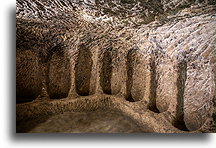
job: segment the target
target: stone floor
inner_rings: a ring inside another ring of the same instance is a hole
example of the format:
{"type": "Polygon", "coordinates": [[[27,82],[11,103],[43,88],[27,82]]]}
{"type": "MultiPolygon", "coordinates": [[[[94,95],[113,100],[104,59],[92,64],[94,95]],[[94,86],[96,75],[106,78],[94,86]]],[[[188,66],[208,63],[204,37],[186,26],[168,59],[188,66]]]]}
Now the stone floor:
{"type": "Polygon", "coordinates": [[[117,112],[109,110],[106,111],[102,111],[82,112],[66,112],[62,114],[56,115],[39,117],[32,120],[21,121],[17,123],[17,132],[39,133],[132,133],[149,132],[147,128],[146,131],[142,131],[138,125],[133,121],[127,117],[117,112]]]}

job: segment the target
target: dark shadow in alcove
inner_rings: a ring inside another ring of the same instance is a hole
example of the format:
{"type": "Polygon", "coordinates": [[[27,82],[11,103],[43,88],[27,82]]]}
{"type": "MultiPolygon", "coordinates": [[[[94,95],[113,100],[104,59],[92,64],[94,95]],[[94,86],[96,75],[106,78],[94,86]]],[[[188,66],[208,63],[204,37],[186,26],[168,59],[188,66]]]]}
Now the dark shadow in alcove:
{"type": "MultiPolygon", "coordinates": [[[[26,22],[22,22],[22,19],[18,18],[17,19],[15,23],[15,47],[14,51],[15,55],[15,62],[16,68],[15,66],[16,72],[15,70],[16,78],[16,99],[17,103],[22,103],[32,101],[37,98],[40,94],[42,89],[42,75],[40,67],[40,59],[39,50],[40,52],[37,36],[30,31],[32,26],[29,26],[29,28],[26,28],[26,22]]],[[[11,37],[10,42],[14,39],[11,37]]]]}
{"type": "Polygon", "coordinates": [[[107,47],[109,48],[103,49],[104,51],[102,61],[102,66],[100,76],[100,84],[102,87],[102,89],[105,94],[109,94],[113,93],[111,91],[111,85],[112,69],[112,47],[107,47]]]}
{"type": "Polygon", "coordinates": [[[184,120],[184,94],[185,84],[187,77],[187,62],[183,60],[178,63],[177,70],[177,75],[178,73],[177,80],[177,90],[178,90],[177,94],[177,98],[176,115],[176,119],[173,124],[176,127],[181,130],[188,131],[189,131],[186,126],[184,120]]]}
{"type": "Polygon", "coordinates": [[[47,91],[48,94],[51,99],[61,99],[67,97],[71,86],[71,81],[70,66],[70,62],[68,56],[67,58],[66,49],[60,44],[49,50],[46,67],[47,66],[45,74],[46,81],[47,91]]]}
{"type": "Polygon", "coordinates": [[[134,67],[133,63],[134,65],[133,60],[134,62],[133,56],[138,49],[137,48],[133,48],[129,50],[126,58],[127,59],[126,64],[127,75],[126,86],[126,100],[130,102],[135,102],[132,96],[131,91],[133,83],[133,65],[134,67]]]}
{"type": "MultiPolygon", "coordinates": [[[[19,103],[27,102],[32,101],[37,98],[40,94],[42,89],[41,84],[42,86],[42,75],[40,67],[38,51],[31,49],[31,47],[29,46],[25,47],[21,46],[20,47],[16,49],[16,74],[16,102],[19,103]]],[[[19,36],[16,38],[16,42],[22,42],[22,36],[17,35],[19,36]]],[[[18,32],[20,33],[22,31],[18,31],[17,34],[18,32]]]]}
{"type": "Polygon", "coordinates": [[[150,78],[151,76],[150,81],[150,93],[149,100],[148,109],[156,113],[160,113],[160,112],[157,107],[156,104],[156,92],[158,84],[156,72],[156,68],[155,57],[151,57],[150,62],[150,78]]]}
{"type": "Polygon", "coordinates": [[[83,44],[78,47],[79,50],[77,62],[75,66],[75,78],[76,90],[77,94],[81,96],[85,96],[89,95],[90,84],[91,74],[93,62],[92,58],[92,54],[88,48],[84,45],[83,44]]]}

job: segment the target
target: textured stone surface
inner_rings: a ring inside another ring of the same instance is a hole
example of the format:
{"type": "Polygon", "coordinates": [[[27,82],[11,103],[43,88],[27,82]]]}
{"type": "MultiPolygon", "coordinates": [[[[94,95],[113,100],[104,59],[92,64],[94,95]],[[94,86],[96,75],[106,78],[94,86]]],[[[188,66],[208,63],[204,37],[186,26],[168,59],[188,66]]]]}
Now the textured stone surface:
{"type": "Polygon", "coordinates": [[[17,105],[17,121],[33,119],[45,115],[57,115],[64,112],[77,111],[86,112],[103,108],[107,108],[126,116],[135,122],[141,127],[140,132],[148,131],[167,133],[172,132],[176,133],[187,132],[215,132],[215,9],[215,2],[211,0],[176,0],[172,1],[162,0],[105,0],[101,1],[93,0],[56,0],[52,1],[34,0],[30,1],[24,0],[17,0],[17,7],[16,11],[17,19],[17,100],[25,100],[26,95],[32,102],[17,105]]]}
{"type": "Polygon", "coordinates": [[[33,100],[37,98],[40,94],[42,89],[41,83],[42,85],[42,75],[39,62],[38,55],[38,54],[30,50],[21,51],[17,50],[16,61],[17,64],[16,69],[16,88],[17,92],[16,96],[17,98],[17,102],[21,101],[22,102],[28,100],[33,100]]]}
{"type": "Polygon", "coordinates": [[[62,114],[57,115],[40,117],[40,119],[37,118],[29,120],[30,121],[25,121],[18,123],[18,127],[19,127],[18,131],[20,132],[41,133],[72,133],[70,132],[77,133],[96,133],[94,132],[101,133],[126,133],[153,132],[149,130],[151,129],[147,129],[144,131],[132,120],[123,115],[118,112],[116,112],[108,110],[97,110],[99,111],[83,112],[66,112],[62,114]],[[29,129],[25,128],[29,126],[29,129]],[[97,118],[99,117],[104,117],[102,118],[97,118]],[[39,122],[37,123],[35,125],[35,122],[39,122]],[[22,131],[25,130],[27,131],[22,131]]]}
{"type": "Polygon", "coordinates": [[[66,52],[65,53],[61,50],[62,46],[58,46],[54,48],[59,48],[57,49],[53,49],[54,51],[50,57],[50,59],[48,63],[47,78],[46,83],[47,81],[47,91],[49,95],[50,98],[63,98],[67,97],[71,86],[70,66],[70,63],[69,58],[66,52]]]}

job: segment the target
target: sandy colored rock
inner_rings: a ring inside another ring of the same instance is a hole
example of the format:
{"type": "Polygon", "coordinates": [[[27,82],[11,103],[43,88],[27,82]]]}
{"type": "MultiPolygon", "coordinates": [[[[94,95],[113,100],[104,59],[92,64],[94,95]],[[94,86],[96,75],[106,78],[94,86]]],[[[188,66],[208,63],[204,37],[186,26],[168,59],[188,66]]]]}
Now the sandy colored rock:
{"type": "MultiPolygon", "coordinates": [[[[21,103],[17,104],[17,123],[36,121],[39,116],[52,116],[52,122],[58,121],[56,117],[67,117],[70,113],[83,112],[80,116],[86,116],[90,110],[98,112],[98,119],[92,121],[98,120],[108,114],[102,113],[103,109],[118,113],[120,117],[125,117],[134,124],[135,130],[129,129],[127,131],[166,133],[176,133],[215,132],[215,24],[215,1],[211,0],[190,1],[180,0],[171,1],[163,0],[108,0],[98,1],[94,0],[84,1],[78,0],[74,1],[70,0],[60,1],[61,0],[48,1],[37,0],[33,1],[17,0],[17,7],[16,12],[17,22],[17,102],[21,98],[27,96],[27,103],[21,103]]],[[[90,125],[83,125],[95,130],[107,132],[107,130],[94,128],[90,125]]],[[[80,132],[75,129],[65,130],[59,132],[80,132]]],[[[46,131],[47,123],[44,119],[44,127],[37,127],[46,131]]],[[[112,132],[126,132],[119,127],[112,132]]],[[[117,117],[113,123],[119,123],[117,117]]],[[[32,130],[20,129],[27,132],[32,130]]],[[[65,125],[56,124],[56,127],[65,125]]]]}
{"type": "Polygon", "coordinates": [[[31,101],[38,97],[40,94],[42,90],[41,84],[42,86],[42,76],[39,59],[38,54],[30,50],[22,50],[24,51],[17,50],[16,61],[17,66],[16,67],[16,92],[17,102],[24,102],[28,100],[31,101]]]}

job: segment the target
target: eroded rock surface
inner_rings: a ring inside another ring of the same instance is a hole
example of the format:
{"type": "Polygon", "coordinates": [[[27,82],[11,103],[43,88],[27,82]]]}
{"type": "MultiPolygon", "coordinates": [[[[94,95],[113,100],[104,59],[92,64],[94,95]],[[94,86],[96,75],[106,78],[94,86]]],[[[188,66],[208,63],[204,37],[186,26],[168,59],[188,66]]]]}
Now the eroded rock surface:
{"type": "MultiPolygon", "coordinates": [[[[141,132],[175,133],[188,132],[215,132],[215,9],[215,0],[177,0],[173,1],[161,0],[105,0],[101,1],[95,0],[46,0],[17,0],[17,7],[16,11],[17,21],[16,26],[17,50],[17,122],[34,120],[41,116],[51,115],[56,117],[65,112],[85,112],[101,110],[106,108],[114,112],[118,112],[120,116],[124,117],[133,121],[141,132]]],[[[136,128],[127,131],[138,132],[136,128]]],[[[70,128],[69,132],[78,132],[70,128]]],[[[113,131],[121,132],[121,128],[113,131]]]]}

